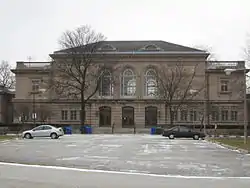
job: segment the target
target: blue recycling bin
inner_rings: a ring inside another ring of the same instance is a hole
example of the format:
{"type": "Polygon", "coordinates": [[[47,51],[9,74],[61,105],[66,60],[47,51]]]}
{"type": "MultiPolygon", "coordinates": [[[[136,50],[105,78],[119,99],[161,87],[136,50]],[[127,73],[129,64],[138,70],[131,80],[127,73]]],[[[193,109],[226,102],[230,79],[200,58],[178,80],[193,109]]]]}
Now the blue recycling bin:
{"type": "Polygon", "coordinates": [[[70,126],[66,126],[65,129],[65,134],[72,134],[72,127],[70,126]]]}
{"type": "Polygon", "coordinates": [[[92,134],[92,129],[91,125],[83,125],[85,126],[81,126],[80,130],[82,134],[92,134]]]}
{"type": "Polygon", "coordinates": [[[151,132],[152,136],[154,134],[156,134],[156,127],[151,127],[151,132]]]}
{"type": "Polygon", "coordinates": [[[89,125],[85,125],[85,131],[86,129],[85,133],[88,134],[92,134],[92,127],[89,125]]]}

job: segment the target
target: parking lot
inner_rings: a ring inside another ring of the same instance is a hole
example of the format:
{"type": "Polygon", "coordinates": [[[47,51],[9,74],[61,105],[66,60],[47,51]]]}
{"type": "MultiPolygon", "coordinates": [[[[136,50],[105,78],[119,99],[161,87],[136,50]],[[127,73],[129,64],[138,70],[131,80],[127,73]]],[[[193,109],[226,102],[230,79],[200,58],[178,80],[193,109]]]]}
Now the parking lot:
{"type": "Polygon", "coordinates": [[[72,135],[68,136],[66,135],[57,140],[53,140],[49,138],[38,138],[29,140],[25,139],[0,142],[0,161],[5,162],[13,162],[29,164],[51,165],[82,168],[87,169],[93,169],[115,171],[160,174],[189,176],[238,177],[250,176],[250,156],[245,154],[241,154],[235,151],[231,151],[218,145],[202,140],[195,141],[193,140],[180,139],[170,140],[162,136],[140,135],[72,135]]]}

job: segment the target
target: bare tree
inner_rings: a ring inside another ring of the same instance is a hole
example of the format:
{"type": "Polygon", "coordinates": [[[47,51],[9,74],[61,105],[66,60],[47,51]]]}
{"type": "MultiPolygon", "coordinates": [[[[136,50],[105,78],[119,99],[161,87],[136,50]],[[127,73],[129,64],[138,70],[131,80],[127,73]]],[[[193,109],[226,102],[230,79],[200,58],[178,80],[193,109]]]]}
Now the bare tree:
{"type": "Polygon", "coordinates": [[[49,108],[49,106],[41,104],[37,107],[36,106],[36,111],[38,115],[38,119],[43,123],[46,123],[44,122],[48,121],[49,117],[50,119],[53,114],[52,110],[49,108]]]}
{"type": "Polygon", "coordinates": [[[99,88],[100,83],[104,66],[100,61],[102,57],[96,53],[105,37],[100,33],[96,33],[90,26],[86,25],[73,30],[64,32],[62,36],[59,41],[59,43],[63,49],[64,57],[56,60],[52,63],[53,77],[51,84],[57,96],[62,97],[73,99],[77,99],[81,101],[80,122],[83,126],[85,122],[85,109],[86,105],[91,98],[95,95],[99,88]]]}
{"type": "Polygon", "coordinates": [[[172,125],[174,121],[175,112],[179,109],[186,108],[188,103],[204,89],[204,82],[201,81],[197,83],[196,74],[198,65],[185,67],[182,62],[178,62],[168,66],[164,65],[161,65],[157,73],[158,87],[158,93],[159,97],[163,99],[166,105],[166,109],[168,108],[169,113],[170,117],[170,124],[172,125]]]}
{"type": "Polygon", "coordinates": [[[213,49],[213,47],[205,45],[196,45],[193,47],[204,51],[210,54],[207,59],[207,60],[212,61],[216,61],[217,60],[216,55],[213,49]]]}
{"type": "Polygon", "coordinates": [[[5,88],[11,89],[15,87],[15,77],[13,73],[11,72],[11,68],[10,64],[6,61],[2,61],[0,65],[0,85],[1,85],[5,88]]]}
{"type": "Polygon", "coordinates": [[[15,105],[14,112],[15,118],[16,116],[19,120],[20,121],[23,123],[29,120],[30,117],[29,117],[31,110],[31,105],[26,103],[18,103],[15,105]]]}

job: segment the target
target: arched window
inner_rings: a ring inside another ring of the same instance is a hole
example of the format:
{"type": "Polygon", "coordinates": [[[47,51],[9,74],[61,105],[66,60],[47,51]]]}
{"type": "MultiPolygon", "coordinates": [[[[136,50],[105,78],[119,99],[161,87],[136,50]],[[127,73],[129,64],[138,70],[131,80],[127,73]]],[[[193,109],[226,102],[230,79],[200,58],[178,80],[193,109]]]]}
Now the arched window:
{"type": "Polygon", "coordinates": [[[100,81],[99,96],[111,96],[113,95],[113,91],[112,78],[110,71],[106,70],[103,73],[100,81]]]}
{"type": "Polygon", "coordinates": [[[129,106],[124,106],[126,107],[122,107],[122,126],[125,127],[133,127],[134,125],[134,108],[129,106]]]}
{"type": "Polygon", "coordinates": [[[134,73],[131,69],[127,69],[123,72],[121,80],[121,95],[124,96],[135,96],[136,88],[136,77],[134,73]]]}
{"type": "Polygon", "coordinates": [[[103,106],[99,108],[99,124],[100,128],[102,126],[111,126],[111,107],[105,106],[103,106]]]}
{"type": "Polygon", "coordinates": [[[147,71],[145,75],[145,96],[156,96],[157,94],[157,88],[156,73],[154,70],[150,69],[148,70],[147,71]]]}
{"type": "Polygon", "coordinates": [[[157,124],[157,107],[151,106],[149,106],[145,108],[145,124],[146,128],[148,126],[156,126],[157,124]]]}

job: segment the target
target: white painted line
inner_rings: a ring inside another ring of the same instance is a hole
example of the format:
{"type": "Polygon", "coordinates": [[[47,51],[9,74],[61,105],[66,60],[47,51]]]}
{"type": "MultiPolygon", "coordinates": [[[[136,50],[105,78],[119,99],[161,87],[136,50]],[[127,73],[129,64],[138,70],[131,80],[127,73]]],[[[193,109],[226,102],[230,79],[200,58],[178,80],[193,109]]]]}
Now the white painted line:
{"type": "Polygon", "coordinates": [[[250,177],[225,177],[201,176],[191,176],[173,175],[167,175],[151,174],[135,172],[129,172],[113,171],[97,170],[83,169],[67,167],[56,166],[52,166],[34,165],[29,165],[25,164],[13,163],[0,162],[0,165],[11,166],[25,167],[36,168],[52,169],[70,171],[84,172],[101,173],[115,174],[128,175],[134,175],[145,176],[156,177],[169,178],[188,179],[216,179],[220,180],[231,179],[241,179],[250,180],[250,177]]]}

